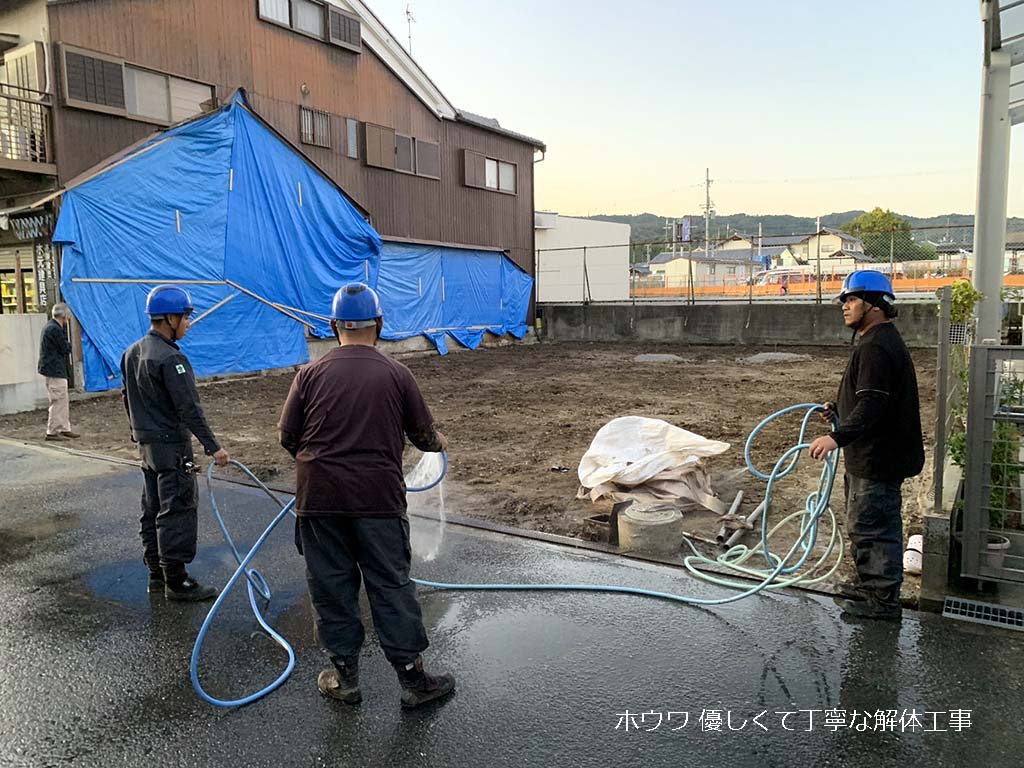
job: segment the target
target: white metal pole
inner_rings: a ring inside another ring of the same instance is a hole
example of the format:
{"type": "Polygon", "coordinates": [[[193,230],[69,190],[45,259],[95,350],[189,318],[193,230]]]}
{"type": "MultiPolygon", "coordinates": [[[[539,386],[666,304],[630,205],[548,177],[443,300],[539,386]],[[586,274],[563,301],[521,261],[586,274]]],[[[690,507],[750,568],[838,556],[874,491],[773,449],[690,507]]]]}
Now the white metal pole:
{"type": "Polygon", "coordinates": [[[978,164],[978,177],[974,237],[975,265],[973,279],[974,287],[986,297],[978,304],[978,340],[999,340],[1001,327],[1001,296],[1005,243],[1010,144],[1010,121],[1008,111],[1011,59],[1007,51],[991,51],[989,66],[983,68],[978,164]]]}

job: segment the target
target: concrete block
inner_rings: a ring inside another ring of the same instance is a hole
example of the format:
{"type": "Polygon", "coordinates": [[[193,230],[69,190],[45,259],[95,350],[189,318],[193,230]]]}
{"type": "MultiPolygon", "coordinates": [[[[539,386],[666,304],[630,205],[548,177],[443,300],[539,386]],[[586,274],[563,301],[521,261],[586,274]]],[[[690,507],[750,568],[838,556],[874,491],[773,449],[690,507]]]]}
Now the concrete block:
{"type": "Polygon", "coordinates": [[[950,544],[950,519],[932,515],[925,515],[923,519],[924,531],[924,545],[923,550],[924,554],[948,555],[950,544]]]}

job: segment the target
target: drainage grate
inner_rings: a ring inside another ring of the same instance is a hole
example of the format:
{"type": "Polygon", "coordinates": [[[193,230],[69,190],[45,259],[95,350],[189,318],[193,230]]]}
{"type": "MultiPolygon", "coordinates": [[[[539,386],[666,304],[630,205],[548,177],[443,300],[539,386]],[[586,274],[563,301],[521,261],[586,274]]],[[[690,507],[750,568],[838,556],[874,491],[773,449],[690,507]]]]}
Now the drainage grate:
{"type": "Polygon", "coordinates": [[[959,598],[945,597],[943,616],[960,620],[1024,631],[1024,610],[1006,607],[983,602],[959,598]]]}

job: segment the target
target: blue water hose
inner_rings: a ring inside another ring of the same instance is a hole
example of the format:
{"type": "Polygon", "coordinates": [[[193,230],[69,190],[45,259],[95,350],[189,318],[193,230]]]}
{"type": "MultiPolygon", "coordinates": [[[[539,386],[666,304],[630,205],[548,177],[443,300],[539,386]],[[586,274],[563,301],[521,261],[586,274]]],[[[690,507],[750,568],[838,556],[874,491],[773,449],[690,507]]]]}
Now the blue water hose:
{"type": "MultiPolygon", "coordinates": [[[[831,575],[838,563],[828,573],[813,579],[795,577],[776,581],[778,577],[792,574],[804,567],[816,543],[819,520],[827,509],[834,482],[838,451],[831,452],[824,461],[817,490],[809,495],[803,511],[789,515],[772,529],[767,528],[774,485],[796,468],[801,452],[810,447],[805,438],[811,417],[824,410],[819,404],[805,403],[780,410],[762,421],[749,435],[744,448],[744,458],[749,471],[767,484],[761,521],[761,543],[752,550],[739,544],[714,560],[705,557],[687,540],[694,555],[684,558],[684,565],[694,575],[712,583],[741,590],[735,594],[719,598],[700,598],[626,586],[579,584],[512,584],[490,583],[464,584],[411,579],[420,586],[449,590],[573,591],[632,594],[694,605],[720,605],[744,599],[767,589],[818,581],[831,575]],[[805,412],[796,444],[783,453],[768,474],[755,467],[750,449],[761,430],[777,419],[798,411],[805,412]],[[798,516],[800,520],[800,534],[783,557],[770,550],[770,537],[777,529],[798,516]],[[755,584],[735,582],[712,576],[700,570],[700,564],[715,564],[761,580],[755,584]],[[756,553],[761,553],[767,567],[763,569],[749,568],[743,564],[756,553]],[[799,552],[796,562],[789,562],[799,552]]],[[[204,701],[220,707],[234,707],[252,703],[280,686],[292,672],[295,662],[294,650],[265,620],[256,601],[256,595],[269,600],[272,594],[264,578],[249,565],[273,530],[289,514],[294,514],[295,498],[285,504],[242,463],[232,461],[282,508],[279,513],[245,556],[241,557],[227,530],[215,501],[211,483],[213,464],[206,474],[213,513],[239,565],[211,608],[198,634],[191,658],[190,673],[194,688],[204,701]],[[222,700],[211,696],[203,690],[198,678],[198,660],[203,640],[226,595],[244,573],[246,577],[250,604],[260,626],[286,651],[289,660],[285,671],[269,685],[253,694],[237,700],[222,700]]],[[[426,486],[406,488],[407,492],[423,492],[436,486],[444,479],[448,469],[447,453],[442,453],[442,468],[438,477],[426,486]]],[[[831,538],[825,552],[810,570],[818,569],[830,555],[837,538],[834,517],[831,538]]]]}

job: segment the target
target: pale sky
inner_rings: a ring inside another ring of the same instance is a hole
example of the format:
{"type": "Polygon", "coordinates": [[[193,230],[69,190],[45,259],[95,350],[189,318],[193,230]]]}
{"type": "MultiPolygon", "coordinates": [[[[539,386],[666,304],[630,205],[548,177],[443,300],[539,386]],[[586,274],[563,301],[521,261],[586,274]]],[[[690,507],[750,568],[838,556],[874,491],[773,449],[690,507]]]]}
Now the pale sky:
{"type": "MultiPolygon", "coordinates": [[[[674,215],[700,210],[705,166],[711,168],[712,198],[718,212],[809,215],[879,206],[918,216],[973,212],[981,78],[982,36],[978,0],[730,0],[726,2],[639,0],[627,3],[593,0],[413,0],[412,55],[455,107],[497,118],[504,127],[542,139],[548,146],[547,158],[536,166],[536,207],[568,214],[635,213],[674,215]]],[[[1009,215],[1024,215],[1024,142],[1017,128],[1011,171],[1009,215]]],[[[374,11],[403,44],[407,44],[406,0],[367,0],[374,11]]]]}

